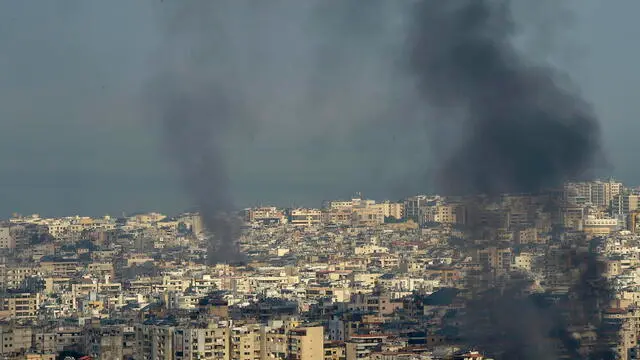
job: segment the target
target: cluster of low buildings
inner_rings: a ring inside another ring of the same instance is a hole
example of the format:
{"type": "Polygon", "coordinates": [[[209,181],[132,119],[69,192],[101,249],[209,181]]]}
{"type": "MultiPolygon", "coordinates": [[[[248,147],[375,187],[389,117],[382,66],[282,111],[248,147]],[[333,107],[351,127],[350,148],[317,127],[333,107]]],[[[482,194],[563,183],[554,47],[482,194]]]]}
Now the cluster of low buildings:
{"type": "MultiPolygon", "coordinates": [[[[515,279],[528,279],[527,294],[539,294],[572,311],[574,286],[582,275],[569,270],[581,264],[565,260],[566,249],[582,249],[599,262],[598,279],[607,293],[593,320],[570,320],[566,324],[584,354],[603,342],[622,359],[638,358],[640,331],[640,238],[638,234],[639,192],[613,180],[565,184],[565,188],[536,195],[505,195],[498,198],[456,198],[433,195],[412,196],[397,202],[378,202],[357,196],[350,200],[330,201],[316,209],[300,208],[255,207],[240,212],[245,225],[238,245],[246,256],[244,263],[206,265],[208,234],[198,213],[187,213],[172,217],[156,213],[96,218],[86,217],[48,218],[16,215],[0,224],[0,355],[8,359],[52,359],[64,356],[100,359],[253,360],[280,359],[338,360],[481,359],[499,355],[465,341],[465,310],[482,289],[500,287],[515,279]]],[[[571,358],[567,352],[558,349],[558,358],[571,358]]]]}

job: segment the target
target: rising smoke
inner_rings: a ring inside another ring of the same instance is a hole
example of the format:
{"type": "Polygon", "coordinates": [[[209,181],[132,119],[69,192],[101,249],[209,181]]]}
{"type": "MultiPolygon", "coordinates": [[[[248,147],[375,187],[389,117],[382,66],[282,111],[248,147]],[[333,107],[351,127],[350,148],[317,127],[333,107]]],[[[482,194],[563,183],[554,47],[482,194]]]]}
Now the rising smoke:
{"type": "MultiPolygon", "coordinates": [[[[354,134],[375,125],[379,133],[403,131],[402,135],[416,134],[425,123],[437,156],[439,191],[458,195],[537,191],[556,186],[587,171],[600,149],[599,126],[586,102],[560,82],[561,78],[555,68],[531,62],[513,46],[516,31],[508,1],[476,0],[366,1],[276,0],[265,2],[223,0],[188,2],[165,6],[167,38],[163,45],[161,65],[151,87],[153,105],[162,121],[167,148],[181,169],[187,187],[199,207],[208,229],[215,235],[207,251],[210,263],[237,258],[238,224],[230,214],[235,210],[229,168],[234,166],[230,154],[248,141],[302,155],[301,161],[323,161],[335,146],[346,153],[362,151],[365,158],[368,154],[354,134]],[[318,144],[307,154],[309,144],[318,144]]],[[[554,347],[541,341],[556,330],[572,358],[578,358],[571,336],[559,330],[565,325],[555,309],[542,307],[527,298],[517,298],[524,285],[519,280],[501,291],[480,296],[470,303],[469,311],[490,319],[491,328],[483,328],[484,320],[471,323],[482,331],[468,334],[467,343],[499,352],[506,358],[554,358],[554,347]]],[[[296,162],[288,162],[287,168],[296,168],[296,162]]],[[[420,147],[406,152],[421,153],[420,147]]],[[[367,176],[367,181],[376,181],[376,177],[367,176]]],[[[282,166],[278,158],[272,166],[282,166]]],[[[401,179],[408,172],[399,170],[401,179]]]]}
{"type": "MultiPolygon", "coordinates": [[[[416,2],[409,34],[409,69],[417,78],[419,92],[439,115],[427,122],[430,129],[453,128],[458,136],[444,139],[449,142],[437,174],[440,190],[445,193],[459,195],[487,195],[494,200],[503,193],[538,193],[547,188],[559,188],[566,180],[578,178],[591,168],[600,153],[600,131],[598,122],[589,104],[566,85],[564,76],[552,67],[535,63],[519,52],[515,44],[518,32],[512,17],[511,0],[424,0],[416,2]]],[[[477,287],[462,319],[466,325],[462,335],[467,345],[481,347],[500,359],[557,359],[562,354],[571,359],[582,359],[589,355],[579,351],[576,338],[566,330],[570,324],[597,326],[600,307],[608,294],[596,290],[592,284],[598,278],[597,263],[584,248],[577,250],[569,246],[561,248],[565,261],[558,261],[556,277],[570,279],[574,269],[582,268],[583,276],[569,281],[576,299],[552,306],[543,299],[525,295],[532,281],[526,279],[498,278],[487,269],[478,277],[491,279],[477,287]],[[569,320],[561,315],[563,306],[573,310],[569,320]]],[[[483,223],[485,229],[469,228],[467,235],[469,242],[481,238],[484,243],[500,243],[496,234],[499,226],[483,223]]],[[[464,208],[473,208],[480,217],[491,212],[475,201],[465,203],[464,208]]],[[[597,344],[591,356],[606,358],[605,345],[597,344]]]]}
{"type": "MultiPolygon", "coordinates": [[[[309,175],[296,173],[295,168],[309,169],[308,163],[328,164],[336,157],[353,154],[370,162],[365,143],[352,135],[356,132],[365,137],[368,125],[374,123],[391,129],[393,125],[385,119],[400,118],[407,109],[398,99],[407,98],[394,69],[395,58],[402,50],[402,2],[369,1],[364,8],[361,1],[281,0],[262,2],[236,0],[165,2],[160,8],[166,35],[157,61],[159,65],[150,89],[154,118],[160,119],[165,135],[164,142],[169,153],[178,164],[188,189],[202,214],[207,228],[214,234],[207,253],[210,262],[226,261],[237,256],[238,224],[231,215],[235,209],[229,168],[238,168],[255,179],[260,178],[260,167],[271,172],[281,170],[283,180],[295,178],[310,179],[309,175]],[[264,160],[253,172],[245,166],[249,158],[264,160]],[[260,149],[268,149],[275,159],[263,158],[260,149]]],[[[341,181],[331,192],[350,194],[358,185],[341,181]]],[[[349,176],[348,171],[358,166],[344,164],[341,169],[334,165],[335,175],[349,176]]],[[[378,182],[385,176],[364,174],[366,182],[378,182]]]]}
{"type": "Polygon", "coordinates": [[[548,66],[533,63],[519,53],[514,44],[517,29],[511,17],[510,0],[463,0],[443,1],[418,1],[415,11],[414,28],[410,35],[411,53],[411,67],[417,75],[420,90],[431,105],[440,110],[440,120],[450,122],[456,119],[464,134],[458,139],[452,139],[458,146],[442,165],[439,182],[444,192],[462,195],[481,193],[491,195],[509,192],[536,192],[543,188],[561,185],[566,180],[578,177],[591,167],[600,149],[599,125],[589,104],[577,94],[563,87],[557,70],[548,66]]]}

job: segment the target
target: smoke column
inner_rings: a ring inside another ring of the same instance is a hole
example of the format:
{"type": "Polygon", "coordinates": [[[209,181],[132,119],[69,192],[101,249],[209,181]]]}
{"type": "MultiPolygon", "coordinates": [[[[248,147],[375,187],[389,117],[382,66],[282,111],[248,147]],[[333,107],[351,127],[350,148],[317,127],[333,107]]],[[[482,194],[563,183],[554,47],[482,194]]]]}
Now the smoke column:
{"type": "MultiPolygon", "coordinates": [[[[599,126],[587,103],[560,83],[560,74],[551,67],[532,63],[512,45],[517,31],[511,19],[509,2],[496,0],[342,1],[310,0],[220,1],[166,2],[161,6],[166,37],[158,62],[157,75],[150,86],[151,104],[164,130],[166,148],[181,169],[187,187],[201,211],[208,230],[215,235],[207,251],[210,263],[238,258],[235,245],[238,235],[237,222],[229,215],[235,209],[229,168],[236,166],[247,167],[244,160],[239,165],[230,160],[241,144],[254,142],[269,149],[284,146],[288,152],[300,153],[303,162],[320,161],[329,148],[355,142],[354,135],[364,128],[378,127],[379,132],[401,129],[401,136],[413,135],[426,122],[440,159],[439,183],[441,192],[459,195],[534,192],[583,174],[600,150],[599,126]]],[[[541,307],[531,299],[517,297],[527,284],[516,281],[503,290],[473,300],[469,308],[478,331],[467,338],[468,344],[502,354],[503,358],[555,358],[554,347],[544,342],[550,331],[564,328],[556,309],[541,307]],[[491,318],[491,328],[481,328],[485,318],[491,318]]],[[[558,331],[572,358],[579,358],[569,335],[558,331]]],[[[344,153],[360,150],[342,146],[344,153]]],[[[286,163],[286,167],[295,168],[298,163],[286,163]]],[[[282,166],[278,158],[271,165],[282,166]]],[[[368,176],[366,181],[376,181],[376,177],[368,176]]],[[[404,167],[415,168],[415,162],[404,167]]]]}
{"type": "MultiPolygon", "coordinates": [[[[251,158],[260,157],[260,150],[283,150],[283,155],[295,154],[293,161],[285,162],[280,159],[266,160],[271,172],[282,169],[283,177],[297,167],[310,172],[310,163],[331,163],[324,153],[338,147],[349,153],[357,153],[351,134],[373,123],[383,124],[382,118],[399,118],[406,108],[396,100],[409,90],[395,77],[394,62],[403,45],[401,2],[369,1],[364,8],[361,1],[277,0],[262,2],[235,0],[162,2],[158,7],[161,26],[166,35],[156,60],[157,69],[149,87],[153,119],[158,119],[164,133],[164,145],[169,155],[178,165],[186,186],[200,210],[207,228],[214,235],[209,245],[208,258],[211,263],[229,260],[237,256],[238,223],[229,214],[235,211],[230,168],[240,168],[256,179],[260,179],[260,172],[250,173],[251,158]],[[241,158],[239,164],[230,159],[241,158]],[[244,148],[258,149],[254,153],[244,148]]],[[[332,189],[333,193],[352,193],[355,187],[342,185],[345,189],[332,189]]],[[[378,178],[368,176],[367,181],[371,182],[378,178]]]]}
{"type": "Polygon", "coordinates": [[[482,194],[490,195],[509,192],[535,192],[545,187],[562,185],[563,181],[582,175],[589,168],[600,149],[600,133],[598,123],[589,105],[579,95],[561,87],[559,74],[554,68],[529,62],[514,48],[515,25],[511,19],[510,0],[456,0],[450,1],[424,0],[416,5],[414,27],[410,36],[412,69],[417,74],[420,90],[430,104],[441,111],[443,122],[456,118],[463,133],[457,147],[443,163],[439,177],[442,191],[455,195],[482,194]]]}
{"type": "MultiPolygon", "coordinates": [[[[515,43],[518,32],[512,17],[511,1],[505,0],[424,0],[416,2],[408,40],[410,73],[416,76],[419,92],[439,115],[426,122],[434,137],[441,137],[440,128],[454,129],[455,136],[437,140],[450,142],[442,153],[436,180],[442,193],[454,195],[487,195],[494,201],[503,193],[537,193],[546,188],[561,186],[564,181],[579,177],[591,168],[600,153],[600,129],[590,105],[564,83],[565,77],[552,67],[534,63],[516,49],[515,43]]],[[[557,344],[550,340],[552,336],[564,346],[564,354],[573,359],[585,358],[578,351],[575,339],[566,330],[568,323],[562,318],[560,308],[523,294],[530,281],[509,279],[506,284],[482,289],[470,301],[466,310],[464,342],[471,346],[478,346],[499,359],[556,359],[559,355],[557,344]]],[[[586,275],[571,286],[579,295],[575,303],[566,307],[582,309],[586,323],[599,314],[599,308],[593,306],[593,292],[587,284],[599,275],[592,273],[596,262],[581,255],[571,257],[571,264],[559,270],[563,277],[571,272],[571,266],[583,268],[586,275]]],[[[478,239],[478,229],[470,228],[467,235],[470,240],[478,239]]],[[[499,242],[491,236],[482,240],[499,242]]]]}

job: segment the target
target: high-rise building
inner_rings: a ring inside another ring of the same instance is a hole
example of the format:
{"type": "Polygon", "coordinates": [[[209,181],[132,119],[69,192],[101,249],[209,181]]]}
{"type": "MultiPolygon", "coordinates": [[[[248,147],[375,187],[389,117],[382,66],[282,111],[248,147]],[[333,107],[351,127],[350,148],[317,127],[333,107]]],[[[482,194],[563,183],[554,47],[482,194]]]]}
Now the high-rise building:
{"type": "Polygon", "coordinates": [[[288,337],[288,349],[289,359],[304,360],[309,360],[324,359],[324,328],[321,326],[315,326],[313,327],[300,327],[289,330],[288,337]]]}
{"type": "Polygon", "coordinates": [[[437,204],[440,199],[438,196],[417,195],[406,198],[403,205],[404,211],[404,218],[408,219],[412,219],[417,222],[420,222],[421,217],[423,217],[425,210],[429,204],[437,204]]]}
{"type": "Polygon", "coordinates": [[[637,210],[640,209],[640,194],[634,193],[625,192],[617,195],[613,198],[612,205],[612,216],[625,215],[637,210]]]}
{"type": "Polygon", "coordinates": [[[210,360],[225,360],[230,359],[230,329],[225,327],[218,327],[212,326],[205,328],[177,328],[174,332],[174,346],[175,360],[193,360],[197,359],[210,360]]]}
{"type": "Polygon", "coordinates": [[[585,182],[577,182],[565,184],[565,197],[569,203],[580,205],[587,203],[600,207],[607,207],[611,206],[614,197],[623,192],[623,184],[612,179],[607,180],[609,181],[600,181],[600,180],[585,182]]]}

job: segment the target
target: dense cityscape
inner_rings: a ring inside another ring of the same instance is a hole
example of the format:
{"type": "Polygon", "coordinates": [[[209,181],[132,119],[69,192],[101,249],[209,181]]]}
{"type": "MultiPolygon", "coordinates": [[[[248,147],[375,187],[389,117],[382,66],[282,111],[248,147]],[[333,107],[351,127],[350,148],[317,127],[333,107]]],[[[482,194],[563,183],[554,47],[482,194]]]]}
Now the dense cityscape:
{"type": "MultiPolygon", "coordinates": [[[[586,355],[602,344],[622,359],[635,359],[638,349],[636,329],[640,326],[640,297],[638,216],[640,212],[640,192],[613,180],[567,183],[562,189],[535,195],[506,195],[472,201],[435,195],[417,195],[398,201],[377,202],[357,194],[352,199],[327,201],[319,208],[284,209],[266,206],[246,209],[237,214],[244,221],[239,246],[246,259],[240,263],[207,264],[207,245],[210,236],[197,212],[170,216],[157,213],[145,213],[122,217],[83,217],[47,218],[14,214],[0,226],[1,348],[4,359],[54,359],[66,356],[102,359],[175,359],[246,360],[269,359],[347,360],[446,359],[490,359],[497,350],[470,344],[469,319],[465,312],[484,290],[508,288],[516,278],[527,283],[512,300],[533,296],[555,304],[562,317],[564,330],[574,339],[575,350],[563,349],[563,338],[552,333],[536,342],[550,344],[562,358],[571,358],[570,350],[586,355]],[[594,320],[568,314],[576,311],[574,283],[581,273],[567,270],[581,266],[562,256],[566,249],[584,249],[598,260],[597,281],[607,293],[594,320]],[[489,231],[469,232],[482,222],[489,231]]],[[[474,319],[475,328],[493,322],[474,319]]]]}

